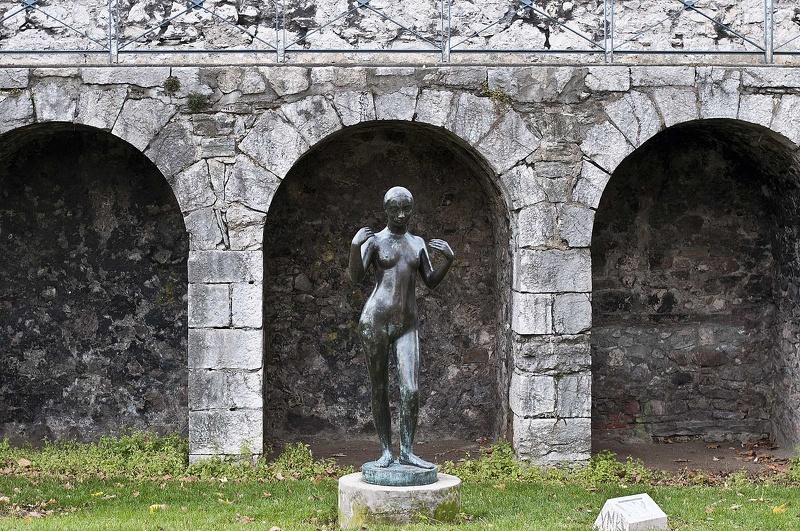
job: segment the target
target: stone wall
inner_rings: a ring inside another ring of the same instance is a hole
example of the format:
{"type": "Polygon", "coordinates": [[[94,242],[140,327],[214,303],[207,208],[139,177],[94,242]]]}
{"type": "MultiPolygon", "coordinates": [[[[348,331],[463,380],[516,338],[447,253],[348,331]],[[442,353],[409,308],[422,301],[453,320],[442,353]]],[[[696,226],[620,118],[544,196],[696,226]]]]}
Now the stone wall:
{"type": "Polygon", "coordinates": [[[704,130],[687,126],[665,131],[634,152],[614,173],[598,208],[592,243],[593,289],[592,373],[593,377],[593,425],[596,435],[660,440],[699,436],[707,440],[753,439],[769,433],[773,408],[775,375],[772,354],[776,308],[773,287],[775,272],[770,217],[764,194],[758,153],[739,153],[729,147],[723,128],[704,130]]]}
{"type": "MultiPolygon", "coordinates": [[[[22,9],[18,1],[4,0],[0,2],[0,50],[78,50],[98,53],[72,56],[65,64],[115,62],[145,64],[182,63],[198,61],[217,64],[275,62],[305,63],[334,62],[472,62],[603,62],[611,45],[611,28],[618,61],[628,61],[624,53],[715,51],[755,53],[736,56],[735,61],[763,62],[759,47],[765,47],[764,1],[739,2],[732,0],[695,2],[697,9],[683,9],[683,2],[640,1],[552,0],[531,3],[530,8],[515,0],[416,0],[412,2],[329,0],[313,3],[297,1],[277,2],[206,0],[196,9],[192,2],[109,0],[86,0],[78,3],[54,0],[36,4],[38,9],[22,9]],[[590,50],[595,54],[567,55],[547,53],[558,50],[590,50]],[[192,51],[251,49],[254,53],[196,53],[192,51]],[[138,54],[142,49],[151,52],[160,49],[181,52],[177,54],[138,54]],[[523,53],[527,50],[540,50],[546,53],[523,53]]],[[[774,47],[779,51],[800,51],[797,41],[788,42],[800,33],[800,17],[792,0],[774,0],[774,47]]],[[[52,65],[53,55],[40,59],[33,55],[6,56],[8,61],[26,65],[35,60],[52,65]]],[[[664,62],[694,62],[692,55],[661,56],[664,62]]],[[[705,58],[719,63],[731,62],[728,55],[705,58]]],[[[645,63],[650,57],[639,53],[632,61],[645,63]]],[[[796,60],[789,56],[780,56],[779,62],[796,60]]]]}
{"type": "MultiPolygon", "coordinates": [[[[268,323],[265,370],[266,432],[274,436],[360,438],[374,434],[369,398],[369,380],[357,329],[360,312],[375,282],[372,274],[358,287],[349,282],[347,267],[350,239],[361,226],[370,226],[377,232],[386,225],[382,207],[383,195],[390,186],[403,185],[414,193],[416,210],[410,231],[426,239],[441,238],[451,243],[458,256],[446,281],[433,291],[418,283],[421,353],[421,399],[419,441],[454,438],[464,440],[496,436],[505,423],[499,415],[498,365],[506,357],[497,351],[499,293],[508,289],[498,284],[497,272],[510,264],[495,260],[495,248],[508,242],[505,226],[493,227],[500,200],[489,186],[483,170],[464,157],[461,147],[446,141],[435,130],[404,126],[401,122],[369,126],[342,133],[309,152],[290,172],[273,199],[265,227],[265,318],[268,323]]],[[[393,396],[398,389],[392,380],[393,396]]]]}
{"type": "Polygon", "coordinates": [[[0,438],[9,437],[16,442],[38,442],[43,438],[89,440],[126,427],[187,434],[186,265],[188,240],[174,195],[158,170],[134,148],[107,133],[91,129],[35,126],[3,135],[0,162],[0,392],[0,438]]]}

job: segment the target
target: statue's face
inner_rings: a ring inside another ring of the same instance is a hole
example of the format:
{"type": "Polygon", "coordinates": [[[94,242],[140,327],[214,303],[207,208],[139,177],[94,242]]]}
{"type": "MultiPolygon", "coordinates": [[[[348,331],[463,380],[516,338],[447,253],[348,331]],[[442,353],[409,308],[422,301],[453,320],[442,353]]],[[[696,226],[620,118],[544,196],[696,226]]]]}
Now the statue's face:
{"type": "Polygon", "coordinates": [[[388,200],[386,204],[386,213],[388,218],[391,223],[399,226],[403,226],[407,225],[413,213],[413,209],[414,205],[411,197],[404,195],[397,195],[388,200]]]}

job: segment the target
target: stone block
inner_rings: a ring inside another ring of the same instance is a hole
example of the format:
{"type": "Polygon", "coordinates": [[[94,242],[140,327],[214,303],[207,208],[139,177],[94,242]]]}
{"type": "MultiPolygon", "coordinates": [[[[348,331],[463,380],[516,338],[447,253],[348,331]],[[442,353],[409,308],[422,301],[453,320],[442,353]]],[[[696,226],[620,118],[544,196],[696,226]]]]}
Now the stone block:
{"type": "Polygon", "coordinates": [[[552,312],[553,296],[547,295],[512,292],[512,330],[519,334],[528,335],[537,334],[548,334],[552,333],[552,312]]]}
{"type": "Polygon", "coordinates": [[[577,374],[569,374],[562,376],[556,380],[556,417],[561,418],[585,418],[591,416],[591,403],[592,399],[591,392],[591,372],[587,371],[577,374]]]}
{"type": "Polygon", "coordinates": [[[238,328],[262,328],[263,324],[263,285],[259,283],[253,284],[239,283],[231,284],[232,290],[232,326],[238,328]]]}
{"type": "Polygon", "coordinates": [[[111,130],[121,110],[127,94],[127,87],[93,88],[84,87],[80,92],[77,108],[76,122],[106,130],[111,130]]]}
{"type": "Polygon", "coordinates": [[[231,329],[189,329],[189,367],[196,369],[239,369],[254,370],[261,369],[263,364],[263,332],[259,330],[231,329]]]}
{"type": "Polygon", "coordinates": [[[267,110],[258,118],[248,134],[239,144],[240,150],[262,165],[279,178],[283,178],[292,166],[309,147],[308,143],[304,138],[282,113],[272,110],[267,110]]]}
{"type": "MultiPolygon", "coordinates": [[[[180,171],[189,167],[197,160],[196,147],[192,135],[192,124],[182,121],[167,124],[151,143],[145,154],[159,169],[168,180],[180,171]]],[[[202,188],[207,178],[194,175],[192,176],[200,181],[192,184],[202,188]]],[[[82,93],[79,105],[79,120],[80,118],[84,95],[82,93]]],[[[194,190],[187,190],[190,194],[194,195],[194,190]]],[[[199,170],[205,166],[200,165],[195,169],[199,170]]],[[[200,204],[207,203],[201,199],[200,204]]]]}
{"type": "Polygon", "coordinates": [[[695,68],[690,66],[633,66],[631,69],[631,86],[637,87],[641,86],[645,87],[664,86],[693,86],[695,83],[695,68]]]}
{"type": "Polygon", "coordinates": [[[13,96],[8,94],[0,93],[0,133],[4,132],[33,123],[34,119],[34,108],[30,92],[24,91],[19,94],[13,96]]]}
{"type": "Polygon", "coordinates": [[[77,94],[73,92],[71,86],[58,79],[52,79],[39,82],[32,88],[32,95],[36,112],[37,121],[42,122],[52,121],[67,122],[73,122],[75,116],[77,105],[77,94]]]}
{"type": "Polygon", "coordinates": [[[517,215],[517,243],[518,247],[528,247],[541,246],[545,245],[554,234],[555,226],[555,209],[552,204],[543,202],[521,209],[517,215]]]}
{"type": "Polygon", "coordinates": [[[496,111],[493,104],[489,98],[480,97],[467,93],[460,93],[453,104],[452,111],[448,117],[445,127],[470,145],[474,145],[482,139],[490,130],[494,126],[496,118],[496,111]]]}
{"type": "Polygon", "coordinates": [[[521,249],[517,251],[514,272],[514,289],[520,292],[533,293],[579,292],[584,293],[591,292],[591,260],[589,250],[585,249],[556,250],[539,250],[521,249]]]}
{"type": "Polygon", "coordinates": [[[509,389],[509,406],[516,416],[527,418],[540,417],[554,417],[556,403],[556,385],[555,380],[552,376],[544,375],[535,375],[528,373],[515,372],[512,373],[509,389]]]}
{"type": "Polygon", "coordinates": [[[660,130],[660,118],[652,102],[647,94],[637,91],[633,91],[626,94],[618,100],[606,106],[605,111],[619,130],[633,146],[638,147],[660,130]]]}
{"type": "Polygon", "coordinates": [[[554,332],[557,334],[577,334],[591,329],[592,313],[591,302],[589,293],[566,293],[555,296],[553,307],[553,314],[554,332]]]}
{"type": "Polygon", "coordinates": [[[607,172],[612,173],[623,159],[633,151],[633,147],[621,131],[609,122],[605,122],[592,127],[587,133],[585,139],[581,144],[580,148],[584,155],[607,172]]]}
{"type": "Polygon", "coordinates": [[[436,126],[442,127],[447,123],[450,112],[452,102],[454,97],[454,93],[449,91],[422,90],[417,102],[415,120],[419,122],[426,123],[436,126]]]}
{"type": "Polygon", "coordinates": [[[639,531],[669,529],[667,516],[648,494],[644,493],[629,496],[614,498],[607,500],[594,523],[594,527],[599,531],[639,531]]]}
{"type": "Polygon", "coordinates": [[[344,126],[351,126],[363,122],[375,120],[376,116],[374,100],[372,93],[367,91],[350,91],[337,93],[333,95],[333,104],[341,119],[344,126]]]}
{"type": "Polygon", "coordinates": [[[236,147],[235,138],[228,136],[222,136],[224,137],[208,138],[201,139],[200,148],[200,155],[202,158],[225,157],[236,157],[236,147]]]}
{"type": "MultiPolygon", "coordinates": [[[[188,212],[214,205],[217,199],[216,195],[212,189],[208,165],[205,160],[201,160],[167,179],[171,186],[182,212],[188,212]]],[[[152,151],[153,155],[159,154],[156,159],[165,162],[160,155],[161,149],[152,151]]],[[[170,164],[168,162],[165,169],[169,171],[170,164]]],[[[183,156],[188,157],[188,153],[183,156]]]]}
{"type": "Polygon", "coordinates": [[[225,220],[229,241],[229,246],[231,250],[259,250],[262,248],[264,232],[264,226],[266,218],[266,214],[262,212],[253,210],[238,204],[234,204],[229,207],[225,213],[225,220]]]}
{"type": "Polygon", "coordinates": [[[800,122],[800,96],[784,94],[781,98],[780,104],[772,122],[772,129],[777,132],[781,133],[796,144],[800,143],[800,127],[797,126],[800,122]]]}
{"type": "Polygon", "coordinates": [[[427,84],[442,85],[447,87],[476,90],[481,88],[487,79],[487,67],[457,66],[451,67],[440,67],[424,77],[424,82],[427,84]]]}
{"type": "Polygon", "coordinates": [[[142,152],[147,147],[156,135],[168,122],[176,112],[176,107],[151,98],[135,100],[130,99],[126,101],[112,130],[113,134],[127,141],[142,152]]]}
{"type": "Polygon", "coordinates": [[[228,284],[188,284],[188,324],[190,328],[217,328],[230,326],[231,320],[231,311],[230,288],[228,284]]]}
{"type": "Polygon", "coordinates": [[[695,120],[698,118],[698,100],[697,96],[693,90],[689,89],[668,87],[654,89],[653,97],[664,121],[665,127],[670,127],[679,123],[695,120]]]}
{"type": "Polygon", "coordinates": [[[547,374],[560,375],[587,371],[591,364],[591,354],[588,334],[573,336],[561,336],[549,335],[525,338],[517,337],[512,341],[513,363],[518,370],[536,374],[547,374]]]}
{"type": "Polygon", "coordinates": [[[512,67],[490,68],[487,75],[489,91],[501,91],[509,96],[512,100],[527,103],[551,102],[558,100],[565,88],[575,75],[580,74],[580,69],[572,67],[512,67]]]}
{"type": "Polygon", "coordinates": [[[309,72],[307,68],[288,66],[281,67],[267,67],[261,69],[271,87],[277,95],[281,97],[300,93],[308,89],[310,85],[309,72]]]}
{"type": "Polygon", "coordinates": [[[252,68],[246,68],[243,73],[240,85],[241,92],[245,95],[262,94],[267,90],[267,85],[265,79],[260,72],[252,68]]]}
{"type": "Polygon", "coordinates": [[[772,95],[743,95],[741,98],[738,111],[738,119],[766,127],[770,127],[773,117],[774,112],[780,100],[776,97],[772,95]]]}
{"type": "Polygon", "coordinates": [[[0,89],[6,90],[11,89],[22,89],[28,87],[29,79],[29,70],[26,68],[0,68],[0,89]]]}
{"type": "Polygon", "coordinates": [[[146,88],[161,87],[166,79],[170,76],[170,67],[144,67],[140,66],[132,67],[116,66],[114,67],[87,67],[81,68],[80,73],[84,83],[101,85],[120,84],[132,85],[146,88]]]}
{"type": "Polygon", "coordinates": [[[488,161],[497,173],[502,173],[512,167],[517,165],[535,152],[540,143],[540,138],[532,133],[528,126],[521,116],[514,111],[507,111],[499,122],[486,134],[475,147],[488,161]]]}
{"type": "Polygon", "coordinates": [[[190,283],[260,283],[263,279],[263,266],[262,255],[260,251],[221,251],[210,250],[191,252],[188,261],[188,279],[190,283]]]}
{"type": "Polygon", "coordinates": [[[703,67],[697,69],[698,85],[698,96],[700,103],[700,115],[702,119],[721,118],[737,118],[739,103],[740,72],[738,70],[722,69],[714,67],[703,67]]]}
{"type": "Polygon", "coordinates": [[[547,200],[547,197],[543,189],[538,182],[535,174],[532,168],[525,164],[520,164],[503,173],[500,178],[505,191],[504,198],[510,210],[515,210],[547,200]]]}
{"type": "Polygon", "coordinates": [[[800,69],[796,68],[777,68],[773,66],[766,66],[762,67],[750,67],[742,70],[742,86],[747,88],[770,89],[785,89],[800,88],[800,69]]]}
{"type": "Polygon", "coordinates": [[[324,138],[342,128],[342,123],[332,104],[325,96],[312,96],[291,104],[283,105],[280,109],[311,147],[324,138]]]}
{"type": "Polygon", "coordinates": [[[269,209],[273,197],[281,181],[277,176],[262,167],[245,155],[239,155],[236,159],[230,177],[225,184],[225,197],[227,201],[240,203],[252,209],[266,213],[269,209]]]}
{"type": "Polygon", "coordinates": [[[246,448],[254,454],[261,454],[263,450],[263,412],[259,409],[250,410],[240,409],[235,411],[223,410],[189,411],[189,424],[190,456],[194,461],[201,457],[221,454],[228,455],[236,455],[246,448]]]}
{"type": "Polygon", "coordinates": [[[572,198],[575,202],[583,204],[595,209],[598,207],[603,192],[611,176],[608,172],[588,162],[582,164],[580,175],[573,190],[572,198]]]}
{"type": "Polygon", "coordinates": [[[224,370],[190,369],[188,375],[189,407],[191,411],[214,409],[261,409],[263,405],[262,371],[224,370]]]}
{"type": "Polygon", "coordinates": [[[414,115],[418,90],[416,86],[404,87],[395,92],[387,94],[379,94],[374,97],[376,117],[379,120],[394,120],[411,121],[414,115]]]}
{"type": "Polygon", "coordinates": [[[201,69],[198,67],[173,67],[170,74],[179,80],[180,87],[176,93],[177,97],[186,97],[191,93],[198,93],[209,97],[214,91],[201,77],[201,69]]]}
{"type": "Polygon", "coordinates": [[[201,250],[216,250],[219,246],[224,245],[222,232],[215,210],[211,208],[204,208],[187,213],[184,217],[184,221],[186,229],[189,234],[190,250],[194,251],[201,250]]]}
{"type": "Polygon", "coordinates": [[[527,419],[514,415],[513,421],[514,445],[519,457],[539,465],[566,464],[573,464],[580,461],[586,461],[590,458],[591,444],[591,419],[587,418],[552,419],[527,419]]]}
{"type": "Polygon", "coordinates": [[[630,68],[622,66],[596,66],[589,67],[585,82],[586,87],[593,92],[624,92],[629,90],[631,82],[630,68]]]}
{"type": "Polygon", "coordinates": [[[569,247],[590,247],[595,213],[594,210],[583,205],[574,203],[570,203],[562,206],[558,214],[557,222],[559,231],[559,237],[566,242],[569,247]]]}

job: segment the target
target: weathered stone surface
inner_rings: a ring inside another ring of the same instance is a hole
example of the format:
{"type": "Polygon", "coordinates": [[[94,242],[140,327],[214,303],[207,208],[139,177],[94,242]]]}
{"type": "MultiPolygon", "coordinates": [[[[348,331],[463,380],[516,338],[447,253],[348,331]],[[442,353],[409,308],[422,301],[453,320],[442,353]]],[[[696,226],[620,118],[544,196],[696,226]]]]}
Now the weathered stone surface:
{"type": "Polygon", "coordinates": [[[556,418],[586,418],[591,416],[591,385],[592,379],[591,372],[586,371],[578,374],[569,374],[559,377],[556,381],[556,418]]]}
{"type": "Polygon", "coordinates": [[[775,131],[781,133],[796,144],[800,143],[800,129],[797,125],[800,121],[800,96],[796,95],[783,95],[779,106],[773,119],[771,128],[775,131]]]}
{"type": "Polygon", "coordinates": [[[778,105],[780,100],[776,97],[772,95],[742,95],[739,106],[738,119],[766,127],[770,126],[773,118],[774,112],[778,105]]]}
{"type": "Polygon", "coordinates": [[[504,196],[506,203],[511,210],[515,210],[547,200],[547,196],[537,180],[534,172],[532,168],[525,164],[520,164],[503,173],[500,178],[506,192],[504,196]]]}
{"type": "Polygon", "coordinates": [[[742,86],[750,88],[770,88],[777,89],[796,88],[800,87],[800,69],[796,68],[778,68],[766,66],[767,67],[750,67],[742,70],[742,86]]]}
{"type": "Polygon", "coordinates": [[[82,67],[80,72],[84,83],[101,85],[120,84],[124,84],[148,88],[163,86],[164,81],[170,76],[170,67],[138,67],[116,66],[114,67],[82,67]]]}
{"type": "Polygon", "coordinates": [[[75,116],[77,104],[77,98],[71,86],[63,84],[58,80],[50,79],[37,83],[32,90],[32,95],[35,108],[37,121],[42,122],[51,121],[72,122],[75,116]]]}
{"type": "Polygon", "coordinates": [[[259,283],[250,284],[246,283],[235,283],[231,285],[231,296],[232,326],[238,328],[261,328],[263,319],[262,315],[263,303],[263,285],[259,283]]]}
{"type": "Polygon", "coordinates": [[[378,120],[404,120],[409,121],[413,118],[416,106],[416,101],[419,89],[414,86],[410,87],[404,87],[393,93],[376,95],[374,100],[376,116],[378,120]]]}
{"type": "Polygon", "coordinates": [[[630,531],[665,530],[669,528],[667,516],[648,494],[639,494],[635,495],[615,498],[607,500],[593,526],[600,531],[615,531],[619,530],[630,531]]]}
{"type": "Polygon", "coordinates": [[[558,234],[560,238],[566,242],[569,247],[586,247],[590,246],[593,227],[595,211],[577,203],[567,203],[561,208],[558,214],[558,234]]]}
{"type": "Polygon", "coordinates": [[[578,69],[571,67],[540,67],[518,68],[506,67],[502,68],[489,68],[488,73],[488,86],[491,91],[501,91],[516,101],[525,102],[534,102],[555,101],[564,96],[563,92],[574,76],[580,73],[578,69]]]}
{"type": "Polygon", "coordinates": [[[195,328],[189,330],[189,358],[189,367],[195,369],[245,369],[254,370],[261,369],[263,364],[263,333],[259,330],[233,329],[205,329],[195,328]]]}
{"type": "Polygon", "coordinates": [[[587,418],[552,419],[527,419],[514,415],[513,424],[514,442],[521,458],[526,459],[541,465],[547,464],[568,463],[585,460],[589,458],[591,446],[591,419],[587,418]]]}
{"type": "Polygon", "coordinates": [[[0,68],[0,88],[7,90],[10,89],[23,89],[28,87],[29,79],[29,70],[26,68],[0,68]]]}
{"type": "Polygon", "coordinates": [[[702,119],[719,118],[737,118],[739,103],[740,71],[709,67],[697,68],[698,95],[701,108],[700,115],[702,119]]]}
{"type": "Polygon", "coordinates": [[[165,104],[159,100],[148,98],[147,99],[135,100],[130,99],[126,101],[112,130],[113,134],[127,141],[137,148],[142,151],[147,147],[156,135],[172,117],[176,110],[174,106],[165,104]]]}
{"type": "Polygon", "coordinates": [[[586,87],[593,92],[624,92],[630,90],[631,80],[631,76],[629,67],[623,66],[595,66],[589,68],[585,81],[586,87]]]}
{"type": "Polygon", "coordinates": [[[485,135],[476,146],[478,150],[490,163],[497,173],[502,173],[519,163],[536,150],[541,140],[532,133],[525,122],[519,114],[513,111],[509,111],[503,117],[500,122],[485,135]]]}
{"type": "Polygon", "coordinates": [[[581,168],[581,172],[572,194],[573,200],[593,208],[597,208],[606,185],[611,177],[609,173],[591,163],[584,162],[581,168]]]}
{"type": "Polygon", "coordinates": [[[211,158],[218,157],[223,158],[236,156],[236,143],[234,138],[230,136],[222,136],[224,137],[207,138],[201,139],[200,146],[200,156],[203,158],[211,158]]]}
{"type": "Polygon", "coordinates": [[[263,406],[263,394],[262,371],[190,369],[188,374],[189,400],[193,411],[208,410],[217,410],[258,409],[263,406]]]}
{"type": "Polygon", "coordinates": [[[585,140],[581,143],[580,148],[583,153],[595,163],[600,166],[608,172],[612,172],[623,159],[633,151],[633,147],[628,141],[621,131],[609,122],[596,125],[587,132],[585,140]]]}
{"type": "Polygon", "coordinates": [[[30,93],[27,91],[23,91],[15,95],[0,93],[0,133],[2,133],[26,125],[28,125],[34,121],[34,108],[30,93]]]}
{"type": "Polygon", "coordinates": [[[77,107],[77,114],[75,122],[107,130],[111,130],[120,112],[127,93],[127,87],[114,87],[112,88],[85,88],[80,91],[77,107]]]}
{"type": "Polygon", "coordinates": [[[180,86],[175,95],[179,97],[187,97],[190,93],[200,94],[206,96],[210,96],[214,91],[209,85],[207,79],[201,79],[201,69],[198,67],[175,67],[170,69],[170,75],[178,79],[180,86]]]}
{"type": "Polygon", "coordinates": [[[591,363],[590,347],[588,334],[573,336],[549,335],[526,338],[516,337],[511,344],[516,370],[538,374],[560,375],[588,371],[591,363]]]}
{"type": "Polygon", "coordinates": [[[186,213],[184,217],[187,232],[189,233],[190,247],[191,250],[211,250],[224,248],[224,242],[221,228],[218,219],[217,210],[212,208],[202,208],[186,213]]]}
{"type": "Polygon", "coordinates": [[[231,320],[230,286],[226,284],[194,284],[189,284],[188,294],[189,300],[189,328],[220,328],[230,326],[231,320]]]}
{"type": "Polygon", "coordinates": [[[210,283],[261,282],[263,277],[263,265],[261,259],[261,253],[257,251],[195,251],[190,254],[188,262],[189,282],[196,283],[210,283]]]}
{"type": "Polygon", "coordinates": [[[228,228],[229,246],[231,250],[258,250],[262,248],[262,244],[264,231],[264,223],[266,218],[266,214],[262,212],[250,209],[241,205],[235,204],[229,207],[225,214],[225,220],[228,228]]]}
{"type": "MultiPolygon", "coordinates": [[[[172,177],[168,178],[182,211],[189,212],[214,205],[217,199],[211,187],[208,163],[204,160],[200,160],[172,177]]],[[[167,170],[171,166],[167,164],[167,170]]]]}
{"type": "MultiPolygon", "coordinates": [[[[153,161],[165,177],[169,179],[179,172],[192,166],[197,159],[196,147],[191,132],[191,124],[181,121],[168,124],[162,129],[151,143],[145,154],[149,159],[153,161]]],[[[208,178],[202,174],[205,163],[200,162],[195,169],[182,177],[181,184],[187,184],[184,179],[190,179],[189,189],[181,189],[181,204],[184,212],[200,206],[213,204],[213,200],[201,199],[207,190],[208,178]],[[194,195],[198,191],[202,195],[194,195]],[[193,190],[196,186],[198,190],[193,190]],[[186,203],[186,207],[182,206],[186,203]]]]}
{"type": "Polygon", "coordinates": [[[517,243],[518,247],[532,247],[545,245],[549,239],[553,237],[555,228],[555,209],[553,205],[549,203],[539,203],[520,210],[517,217],[517,243]]]}
{"type": "Polygon", "coordinates": [[[421,122],[430,124],[436,126],[444,126],[447,122],[451,107],[451,104],[454,98],[454,93],[450,91],[426,90],[422,90],[418,99],[416,109],[415,120],[421,122]]]}
{"type": "Polygon", "coordinates": [[[225,184],[225,200],[231,202],[238,202],[252,209],[265,213],[269,210],[270,203],[281,181],[278,177],[263,168],[244,155],[238,155],[229,179],[225,184]]]}
{"type": "Polygon", "coordinates": [[[359,123],[376,119],[375,106],[372,93],[367,91],[350,91],[348,92],[338,92],[333,95],[333,102],[344,126],[351,126],[359,123]]]}
{"type": "Polygon", "coordinates": [[[429,84],[440,85],[453,88],[472,89],[480,89],[487,79],[487,71],[486,67],[480,67],[460,66],[458,67],[441,67],[436,69],[431,73],[425,76],[424,82],[429,84]]]}
{"type": "Polygon", "coordinates": [[[592,312],[590,297],[589,293],[568,293],[558,295],[554,298],[553,311],[554,332],[557,334],[577,334],[590,329],[592,312]]]}
{"type": "Polygon", "coordinates": [[[698,119],[698,100],[697,96],[693,90],[680,88],[668,87],[662,88],[658,88],[653,91],[653,97],[664,121],[665,127],[670,127],[676,124],[698,119]]]}
{"type": "Polygon", "coordinates": [[[454,102],[452,110],[449,116],[445,127],[469,144],[476,145],[490,130],[495,124],[496,118],[495,114],[496,110],[490,99],[478,97],[468,93],[461,93],[454,102]]]}
{"type": "Polygon", "coordinates": [[[270,67],[261,69],[272,89],[281,97],[301,93],[309,88],[309,72],[307,68],[286,66],[284,67],[270,67]]]}
{"type": "Polygon", "coordinates": [[[189,411],[190,460],[194,461],[205,456],[224,454],[229,455],[238,455],[245,447],[255,454],[261,454],[263,450],[263,421],[261,409],[240,409],[233,411],[225,409],[216,409],[200,411],[189,411]]]}
{"type": "Polygon", "coordinates": [[[513,331],[519,334],[527,335],[532,334],[549,334],[553,332],[552,313],[553,296],[548,295],[512,292],[512,321],[511,326],[513,331]]]}
{"type": "Polygon", "coordinates": [[[509,406],[516,416],[525,418],[546,417],[552,417],[555,411],[556,403],[556,381],[553,377],[545,375],[535,375],[513,371],[509,391],[509,406]]]}
{"type": "Polygon", "coordinates": [[[281,109],[284,114],[311,147],[327,136],[342,128],[342,123],[328,98],[321,96],[313,96],[291,104],[282,106],[281,109]]]}
{"type": "Polygon", "coordinates": [[[264,113],[255,123],[249,133],[239,144],[239,149],[261,164],[277,176],[283,178],[297,159],[309,148],[309,144],[297,130],[281,113],[270,110],[264,113]]]}
{"type": "Polygon", "coordinates": [[[520,249],[517,254],[514,275],[514,289],[521,292],[534,293],[577,292],[591,292],[591,263],[589,249],[553,250],[538,250],[520,249]]]}
{"type": "Polygon", "coordinates": [[[659,131],[661,126],[659,117],[653,104],[647,94],[640,92],[634,91],[626,94],[620,99],[609,105],[605,108],[607,114],[629,142],[635,147],[639,146],[659,131]]]}
{"type": "Polygon", "coordinates": [[[695,68],[690,66],[661,66],[657,67],[641,66],[631,66],[631,86],[638,87],[671,86],[691,86],[695,84],[695,68]]]}

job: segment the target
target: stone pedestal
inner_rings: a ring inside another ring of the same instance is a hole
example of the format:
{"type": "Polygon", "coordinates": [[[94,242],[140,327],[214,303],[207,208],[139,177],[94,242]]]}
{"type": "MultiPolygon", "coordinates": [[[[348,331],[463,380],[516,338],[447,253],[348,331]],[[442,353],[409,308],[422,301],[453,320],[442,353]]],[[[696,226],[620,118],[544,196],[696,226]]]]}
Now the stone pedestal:
{"type": "Polygon", "coordinates": [[[420,517],[443,522],[452,521],[461,510],[461,480],[455,476],[438,473],[438,481],[432,484],[421,486],[407,486],[401,487],[376,485],[364,483],[361,472],[343,476],[339,481],[338,510],[340,529],[358,529],[363,525],[386,524],[403,524],[411,522],[420,517]]]}

